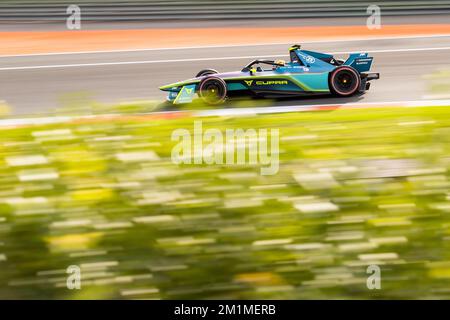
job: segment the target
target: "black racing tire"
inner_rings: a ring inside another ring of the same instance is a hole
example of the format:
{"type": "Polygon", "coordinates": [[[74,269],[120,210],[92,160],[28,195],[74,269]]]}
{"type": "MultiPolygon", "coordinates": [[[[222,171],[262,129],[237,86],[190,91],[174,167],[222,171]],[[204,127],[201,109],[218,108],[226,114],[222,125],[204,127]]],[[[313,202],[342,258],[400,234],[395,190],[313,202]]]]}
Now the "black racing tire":
{"type": "Polygon", "coordinates": [[[356,93],[359,89],[361,82],[361,78],[358,72],[354,68],[347,66],[340,66],[333,70],[330,74],[329,79],[329,83],[330,91],[334,94],[340,96],[350,96],[356,93]]]}
{"type": "Polygon", "coordinates": [[[200,77],[208,75],[216,74],[219,72],[213,69],[204,69],[202,70],[201,71],[197,73],[196,77],[200,77]]]}
{"type": "Polygon", "coordinates": [[[227,87],[226,82],[222,79],[216,76],[208,76],[201,81],[199,85],[198,93],[201,99],[207,104],[212,105],[216,105],[224,103],[227,97],[227,87]]]}

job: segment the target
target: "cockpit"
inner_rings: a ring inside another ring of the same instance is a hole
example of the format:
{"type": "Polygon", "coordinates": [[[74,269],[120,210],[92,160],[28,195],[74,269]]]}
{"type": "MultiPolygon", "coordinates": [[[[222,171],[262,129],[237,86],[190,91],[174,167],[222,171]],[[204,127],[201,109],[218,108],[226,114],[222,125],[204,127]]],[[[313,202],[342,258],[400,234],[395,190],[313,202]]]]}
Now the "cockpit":
{"type": "Polygon", "coordinates": [[[290,62],[287,63],[285,60],[265,60],[260,59],[254,60],[247,65],[242,69],[242,72],[247,72],[254,73],[267,71],[284,70],[285,68],[289,69],[293,67],[294,68],[301,66],[305,66],[301,59],[298,56],[296,50],[300,49],[300,45],[295,45],[290,48],[289,57],[290,55],[290,62]]]}
{"type": "Polygon", "coordinates": [[[278,67],[282,67],[286,65],[285,61],[283,60],[275,60],[277,61],[271,60],[264,60],[256,59],[258,60],[254,60],[247,65],[242,69],[242,72],[253,72],[270,71],[275,69],[278,67]],[[270,69],[263,69],[264,66],[270,66],[270,69]]]}

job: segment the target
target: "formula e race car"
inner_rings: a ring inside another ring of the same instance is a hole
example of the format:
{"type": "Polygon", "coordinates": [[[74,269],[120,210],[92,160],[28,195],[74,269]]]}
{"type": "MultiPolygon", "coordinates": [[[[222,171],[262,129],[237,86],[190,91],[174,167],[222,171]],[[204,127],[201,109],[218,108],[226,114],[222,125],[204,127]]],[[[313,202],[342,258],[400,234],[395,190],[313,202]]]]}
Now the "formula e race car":
{"type": "Polygon", "coordinates": [[[216,105],[223,103],[228,97],[238,96],[265,97],[277,98],[289,96],[296,96],[322,94],[330,94],[346,97],[358,93],[363,93],[370,88],[370,80],[379,79],[379,73],[369,73],[373,60],[367,53],[352,53],[345,61],[337,59],[332,55],[305,50],[301,50],[300,45],[294,45],[289,49],[290,62],[266,60],[254,60],[238,72],[219,73],[212,69],[206,69],[199,72],[195,78],[159,87],[164,91],[168,91],[168,100],[175,104],[189,103],[193,100],[196,94],[207,104],[216,105]]]}

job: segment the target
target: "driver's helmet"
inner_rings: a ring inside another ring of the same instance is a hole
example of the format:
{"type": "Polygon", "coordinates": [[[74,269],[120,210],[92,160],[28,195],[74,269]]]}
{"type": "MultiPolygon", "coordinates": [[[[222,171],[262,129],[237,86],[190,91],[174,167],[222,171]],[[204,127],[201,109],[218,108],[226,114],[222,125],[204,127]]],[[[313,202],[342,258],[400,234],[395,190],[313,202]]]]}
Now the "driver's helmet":
{"type": "Polygon", "coordinates": [[[279,65],[285,66],[286,65],[286,61],[281,59],[277,60],[274,62],[279,65]]]}

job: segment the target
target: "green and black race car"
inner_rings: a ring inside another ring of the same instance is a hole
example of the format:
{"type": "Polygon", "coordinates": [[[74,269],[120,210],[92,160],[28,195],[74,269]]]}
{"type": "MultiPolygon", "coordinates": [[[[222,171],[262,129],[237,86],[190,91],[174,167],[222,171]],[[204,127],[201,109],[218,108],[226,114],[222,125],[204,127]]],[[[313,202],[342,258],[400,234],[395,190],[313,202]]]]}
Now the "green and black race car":
{"type": "Polygon", "coordinates": [[[208,104],[215,105],[223,103],[228,97],[237,96],[251,96],[274,97],[297,96],[329,93],[340,96],[350,96],[358,92],[362,93],[370,88],[370,80],[379,79],[379,73],[369,73],[373,60],[367,53],[352,53],[345,61],[336,59],[332,55],[304,50],[299,45],[295,45],[289,49],[290,62],[266,60],[255,60],[244,67],[241,71],[224,73],[220,73],[212,69],[201,70],[195,78],[160,87],[161,90],[168,92],[168,100],[174,104],[189,103],[197,95],[208,104]]]}

